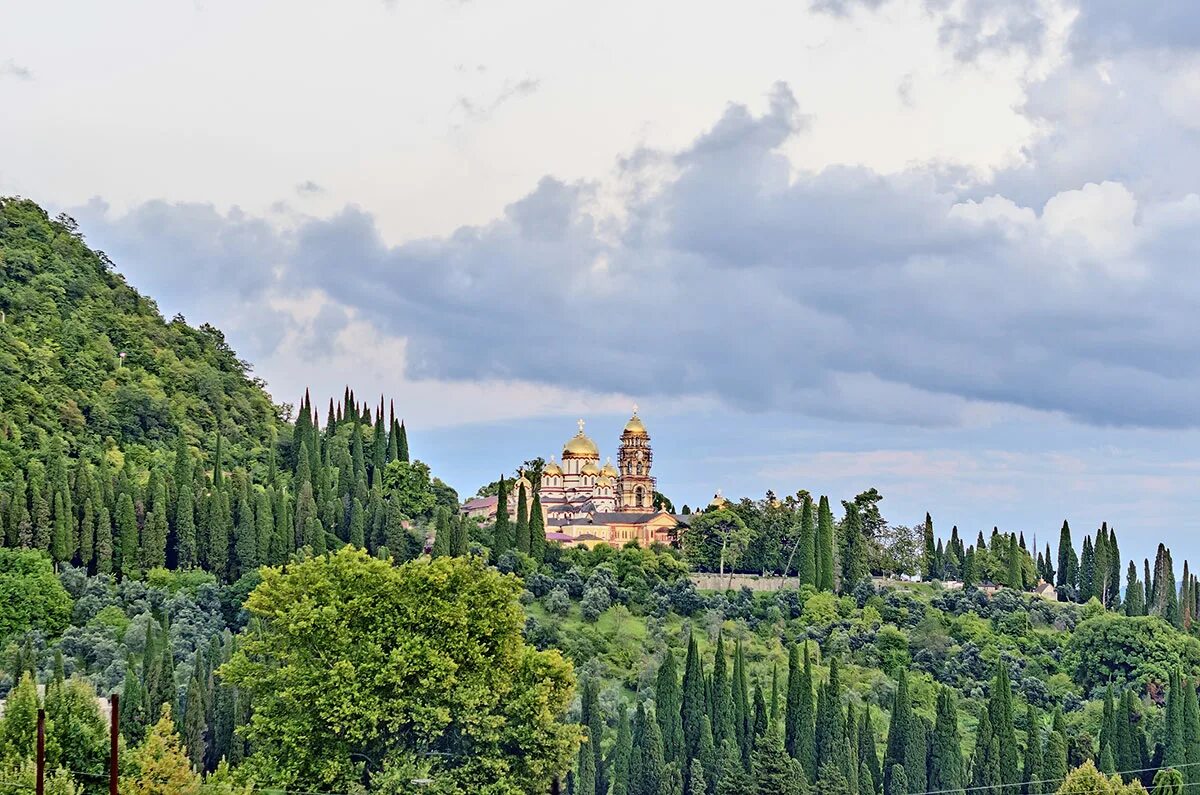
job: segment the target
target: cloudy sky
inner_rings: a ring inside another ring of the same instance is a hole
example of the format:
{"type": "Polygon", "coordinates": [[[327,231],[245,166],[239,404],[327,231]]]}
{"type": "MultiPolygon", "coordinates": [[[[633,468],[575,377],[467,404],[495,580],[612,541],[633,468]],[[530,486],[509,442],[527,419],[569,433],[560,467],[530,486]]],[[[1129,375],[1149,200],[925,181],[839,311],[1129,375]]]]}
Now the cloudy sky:
{"type": "Polygon", "coordinates": [[[280,401],[339,392],[347,381],[362,395],[394,395],[421,457],[464,493],[531,456],[555,454],[581,415],[606,454],[635,400],[654,438],[660,487],[679,504],[805,488],[841,499],[877,485],[887,518],[910,524],[931,510],[940,532],[1000,527],[1051,541],[1065,517],[1080,536],[1106,520],[1116,525],[1126,555],[1147,555],[1162,536],[1193,557],[1200,552],[1200,355],[1200,277],[1200,19],[1191,0],[797,0],[785,2],[483,2],[467,0],[62,3],[58,11],[0,0],[0,193],[25,195],[78,218],[87,237],[165,312],[220,325],[280,401]]]}

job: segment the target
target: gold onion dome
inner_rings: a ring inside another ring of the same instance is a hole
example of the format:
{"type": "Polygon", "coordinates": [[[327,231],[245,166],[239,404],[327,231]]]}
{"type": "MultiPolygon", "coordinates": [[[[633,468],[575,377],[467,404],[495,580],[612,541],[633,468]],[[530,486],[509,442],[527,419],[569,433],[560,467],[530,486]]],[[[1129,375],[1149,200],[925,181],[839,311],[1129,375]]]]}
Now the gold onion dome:
{"type": "Polygon", "coordinates": [[[613,479],[609,476],[605,475],[602,475],[597,479],[596,484],[598,486],[603,486],[610,487],[614,485],[613,479]]]}
{"type": "Polygon", "coordinates": [[[558,464],[552,459],[543,469],[543,475],[562,476],[562,471],[558,464]]]}
{"type": "Polygon", "coordinates": [[[577,434],[573,437],[564,445],[563,452],[563,457],[572,457],[593,458],[598,460],[599,456],[599,452],[597,446],[583,431],[584,420],[578,420],[579,430],[577,434]]]}
{"type": "Polygon", "coordinates": [[[589,461],[581,467],[580,473],[586,475],[601,475],[601,468],[593,461],[589,461]]]}
{"type": "Polygon", "coordinates": [[[635,410],[633,414],[624,427],[623,434],[628,434],[638,436],[647,436],[648,434],[644,425],[635,410]]]}
{"type": "Polygon", "coordinates": [[[610,459],[608,459],[601,471],[602,475],[609,478],[615,478],[619,476],[619,472],[617,470],[612,464],[610,459]]]}

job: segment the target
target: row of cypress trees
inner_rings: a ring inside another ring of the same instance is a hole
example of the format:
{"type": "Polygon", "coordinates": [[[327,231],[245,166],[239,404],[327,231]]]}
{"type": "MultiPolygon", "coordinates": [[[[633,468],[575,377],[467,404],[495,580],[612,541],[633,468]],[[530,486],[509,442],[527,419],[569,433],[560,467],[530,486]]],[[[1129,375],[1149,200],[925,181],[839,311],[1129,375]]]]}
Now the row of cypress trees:
{"type": "MultiPolygon", "coordinates": [[[[67,457],[59,437],[50,437],[41,456],[33,456],[0,493],[0,541],[4,546],[43,549],[56,561],[85,567],[91,572],[133,577],[156,567],[202,568],[230,581],[262,564],[281,565],[294,550],[307,546],[317,553],[345,542],[404,560],[419,554],[424,540],[413,534],[404,500],[394,496],[404,485],[385,484],[384,473],[391,462],[410,464],[407,429],[393,414],[386,418],[382,402],[375,411],[357,404],[348,390],[345,404],[331,404],[324,428],[318,426],[308,393],[302,401],[291,446],[280,461],[273,451],[264,472],[227,466],[222,435],[215,435],[207,452],[192,448],[182,434],[177,437],[173,454],[156,455],[142,466],[116,449],[95,460],[67,457]]],[[[444,501],[457,502],[451,491],[444,501]]]]}
{"type": "MultiPolygon", "coordinates": [[[[606,736],[596,678],[582,682],[581,719],[587,734],[569,784],[576,795],[733,795],[737,793],[807,793],[813,788],[822,795],[908,795],[914,793],[1005,795],[1040,795],[1057,791],[1072,763],[1081,764],[1089,752],[1070,743],[1061,709],[1046,716],[1027,704],[1023,721],[1018,721],[1008,669],[1003,662],[997,664],[968,754],[960,728],[958,700],[951,688],[938,687],[933,721],[915,711],[906,671],[899,670],[881,757],[871,708],[846,697],[837,658],[830,658],[826,677],[818,676],[807,642],[790,647],[785,678],[774,668],[766,692],[760,681],[750,687],[743,646],[737,641],[730,662],[723,637],[718,636],[711,674],[707,673],[695,639],[690,639],[681,675],[669,649],[656,672],[653,701],[619,713],[615,736],[606,736]]],[[[1161,741],[1153,743],[1134,690],[1106,690],[1096,763],[1102,772],[1150,785],[1158,768],[1173,767],[1186,770],[1185,781],[1200,783],[1200,712],[1195,684],[1174,673],[1169,683],[1161,741]]]]}

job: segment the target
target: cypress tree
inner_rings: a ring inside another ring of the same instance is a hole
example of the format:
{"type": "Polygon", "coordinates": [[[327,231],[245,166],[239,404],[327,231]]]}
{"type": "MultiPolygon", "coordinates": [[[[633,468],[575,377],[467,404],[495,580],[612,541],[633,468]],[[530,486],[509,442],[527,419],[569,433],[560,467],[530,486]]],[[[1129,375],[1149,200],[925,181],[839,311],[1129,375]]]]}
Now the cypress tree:
{"type": "Polygon", "coordinates": [[[910,790],[908,784],[906,772],[905,768],[901,765],[897,764],[892,766],[889,770],[890,791],[888,795],[909,795],[910,790]]]}
{"type": "Polygon", "coordinates": [[[199,770],[203,770],[206,752],[206,736],[208,732],[207,717],[207,695],[201,655],[197,652],[192,674],[189,679],[186,695],[180,734],[193,768],[199,770]]]}
{"type": "Polygon", "coordinates": [[[148,724],[147,711],[142,683],[136,672],[135,662],[130,657],[126,669],[126,674],[121,693],[119,718],[119,728],[127,743],[132,746],[141,742],[148,724]]]}
{"type": "Polygon", "coordinates": [[[1120,604],[1120,577],[1121,561],[1119,548],[1114,528],[1110,528],[1108,545],[1109,565],[1108,581],[1110,586],[1105,605],[1110,609],[1117,609],[1120,604]]]}
{"type": "Polygon", "coordinates": [[[1021,554],[1019,550],[1016,535],[1009,535],[1006,554],[1006,583],[1009,587],[1019,591],[1024,589],[1021,560],[1021,554]]]}
{"type": "Polygon", "coordinates": [[[846,514],[842,524],[842,531],[845,535],[845,552],[842,563],[840,587],[841,593],[851,593],[855,587],[869,578],[869,568],[866,544],[861,525],[861,519],[857,506],[851,502],[844,502],[846,514]]]}
{"type": "Polygon", "coordinates": [[[1085,603],[1095,595],[1095,559],[1094,548],[1090,536],[1085,536],[1082,547],[1079,570],[1079,588],[1078,603],[1085,603]]]}
{"type": "Polygon", "coordinates": [[[911,699],[908,692],[907,671],[902,667],[897,670],[897,688],[894,696],[884,759],[884,791],[886,795],[894,795],[891,781],[892,771],[898,766],[903,768],[905,765],[913,717],[911,699]]]}
{"type": "Polygon", "coordinates": [[[991,719],[992,729],[999,748],[999,764],[1000,782],[1006,785],[1004,792],[1008,795],[1015,795],[1017,788],[1013,786],[1019,784],[1020,776],[1010,680],[1006,666],[1001,660],[998,663],[988,707],[991,719]]]}
{"type": "Polygon", "coordinates": [[[366,519],[365,510],[360,500],[355,496],[351,502],[348,543],[357,548],[366,549],[366,519]]]}
{"type": "Polygon", "coordinates": [[[753,751],[751,768],[753,781],[753,787],[749,792],[755,795],[803,795],[807,789],[803,771],[798,763],[787,754],[780,725],[774,722],[758,740],[753,751]]]}
{"type": "Polygon", "coordinates": [[[70,548],[70,526],[62,492],[54,493],[53,502],[53,518],[52,525],[53,529],[50,546],[52,558],[58,562],[68,561],[72,556],[73,552],[70,548]]]}
{"type": "Polygon", "coordinates": [[[955,795],[963,791],[964,783],[962,764],[962,742],[959,732],[956,701],[953,692],[948,688],[939,688],[937,696],[935,722],[931,753],[930,778],[928,784],[929,790],[955,795]]]}
{"type": "Polygon", "coordinates": [[[615,742],[605,765],[609,772],[612,782],[612,795],[629,795],[630,780],[629,776],[632,751],[632,735],[629,716],[627,710],[622,709],[618,724],[618,728],[615,742]]]}
{"type": "Polygon", "coordinates": [[[435,527],[435,535],[431,550],[431,558],[450,556],[451,552],[451,536],[449,510],[445,507],[438,509],[435,527]]]}
{"type": "Polygon", "coordinates": [[[509,518],[507,498],[507,484],[503,474],[500,478],[497,499],[497,510],[494,528],[494,555],[496,559],[514,547],[515,540],[509,518]]]}
{"type": "Polygon", "coordinates": [[[827,761],[837,762],[837,755],[842,744],[844,721],[841,710],[841,693],[837,658],[833,656],[830,660],[829,680],[818,692],[815,726],[816,767],[819,771],[827,761]]]}
{"type": "Polygon", "coordinates": [[[1107,526],[1103,524],[1097,533],[1093,553],[1093,595],[1103,604],[1108,605],[1110,564],[1107,526]]]}
{"type": "Polygon", "coordinates": [[[735,643],[733,670],[731,685],[731,694],[733,713],[734,734],[745,765],[749,765],[751,748],[752,718],[743,647],[740,638],[735,643]]]}
{"type": "Polygon", "coordinates": [[[733,738],[728,738],[721,745],[719,757],[719,772],[717,778],[715,790],[716,795],[744,795],[752,791],[753,783],[746,771],[742,761],[741,754],[733,738]]]}
{"type": "Polygon", "coordinates": [[[750,741],[752,748],[754,742],[766,733],[769,721],[768,710],[760,683],[756,682],[754,687],[752,728],[750,741]]]}
{"type": "Polygon", "coordinates": [[[703,667],[695,638],[689,633],[688,647],[685,662],[681,696],[681,728],[684,736],[687,759],[695,759],[699,751],[702,720],[706,712],[705,701],[703,667]]]}
{"type": "Polygon", "coordinates": [[[985,795],[998,795],[1002,792],[1000,766],[1000,754],[999,741],[993,732],[989,710],[982,710],[976,734],[976,740],[971,765],[971,788],[973,792],[985,795]]]}
{"type": "Polygon", "coordinates": [[[97,513],[96,524],[96,539],[95,548],[96,572],[102,574],[108,574],[113,572],[114,551],[113,546],[113,532],[112,523],[108,508],[102,503],[97,513]]]}
{"type": "Polygon", "coordinates": [[[586,728],[588,735],[594,740],[593,751],[595,756],[594,765],[596,772],[595,791],[600,792],[607,792],[607,778],[601,755],[601,749],[604,721],[599,704],[599,681],[589,676],[583,683],[581,695],[581,722],[586,728]]]}
{"type": "Polygon", "coordinates": [[[1064,520],[1060,533],[1058,548],[1057,578],[1055,584],[1058,591],[1062,591],[1073,584],[1068,578],[1071,568],[1070,559],[1074,554],[1068,521],[1064,520]]]}
{"type": "Polygon", "coordinates": [[[715,745],[722,750],[727,739],[736,743],[731,696],[722,634],[718,634],[712,679],[710,701],[715,745]]]}
{"type": "Polygon", "coordinates": [[[119,570],[123,578],[135,577],[139,574],[138,563],[139,548],[137,523],[132,499],[128,493],[122,493],[118,500],[117,524],[118,532],[118,542],[117,555],[119,570]]]}
{"type": "Polygon", "coordinates": [[[399,460],[405,462],[410,462],[409,447],[406,428],[403,419],[400,423],[398,449],[399,460]]]}
{"type": "Polygon", "coordinates": [[[1146,601],[1142,583],[1138,579],[1137,565],[1131,560],[1128,565],[1126,594],[1124,611],[1127,616],[1141,616],[1146,614],[1146,601]]]}
{"type": "Polygon", "coordinates": [[[832,591],[834,587],[834,553],[833,520],[828,498],[822,495],[819,502],[818,513],[817,540],[818,583],[818,589],[824,591],[832,591]]]}
{"type": "Polygon", "coordinates": [[[797,550],[797,569],[798,585],[818,585],[817,551],[815,518],[813,500],[806,492],[803,496],[800,511],[800,523],[797,550]]]}
{"type": "Polygon", "coordinates": [[[1056,792],[1068,773],[1067,742],[1061,714],[1056,710],[1051,726],[1051,730],[1047,738],[1045,753],[1043,757],[1043,767],[1042,788],[1044,792],[1056,792]]]}
{"type": "Polygon", "coordinates": [[[234,528],[234,540],[233,545],[234,559],[231,563],[232,577],[236,578],[247,572],[252,571],[257,567],[257,528],[255,524],[250,502],[246,493],[247,489],[241,488],[237,497],[237,518],[234,528]]]}
{"type": "MultiPolygon", "coordinates": [[[[710,718],[706,715],[701,717],[701,734],[696,757],[693,761],[693,766],[699,765],[702,769],[707,787],[707,792],[712,792],[715,788],[720,769],[720,759],[713,739],[712,726],[710,718]]],[[[701,795],[693,791],[692,795],[701,795]]]]}
{"type": "Polygon", "coordinates": [[[859,779],[858,795],[876,795],[877,791],[875,783],[875,779],[868,765],[864,762],[860,762],[858,779],[859,779]]]}
{"type": "Polygon", "coordinates": [[[1180,676],[1180,680],[1184,695],[1182,712],[1184,755],[1185,780],[1190,786],[1200,781],[1200,706],[1197,702],[1197,695],[1194,683],[1180,676]]]}
{"type": "Polygon", "coordinates": [[[469,544],[469,535],[466,521],[461,514],[456,514],[452,523],[451,530],[452,547],[451,554],[457,557],[465,557],[470,553],[469,544]]]}
{"type": "Polygon", "coordinates": [[[931,732],[926,720],[921,716],[914,714],[910,723],[909,740],[904,767],[908,786],[913,792],[922,792],[926,790],[929,749],[929,736],[931,732]]]}
{"type": "Polygon", "coordinates": [[[225,577],[228,568],[229,536],[232,525],[232,518],[229,500],[229,494],[225,491],[215,491],[211,498],[209,522],[209,530],[208,569],[221,578],[225,577]]]}
{"type": "Polygon", "coordinates": [[[859,771],[860,792],[869,795],[874,795],[877,782],[882,783],[882,769],[875,742],[875,735],[869,702],[865,708],[859,724],[858,737],[858,756],[861,766],[865,766],[869,774],[870,791],[864,789],[862,770],[859,771]]]}
{"type": "Polygon", "coordinates": [[[1044,556],[1044,568],[1043,579],[1050,584],[1054,584],[1056,576],[1055,568],[1051,558],[1051,552],[1049,543],[1047,543],[1044,556]]]}
{"type": "MultiPolygon", "coordinates": [[[[91,568],[95,555],[95,545],[96,535],[95,528],[96,520],[94,507],[90,496],[83,503],[80,525],[80,550],[79,555],[82,566],[86,569],[91,568]]],[[[4,537],[1,533],[0,538],[4,537]]]]}
{"type": "Polygon", "coordinates": [[[195,502],[191,479],[179,482],[175,514],[175,528],[177,556],[177,565],[186,570],[194,567],[198,564],[198,556],[195,517],[195,502]]]}
{"type": "Polygon", "coordinates": [[[656,720],[647,716],[643,705],[639,702],[635,716],[633,734],[633,745],[630,768],[630,795],[658,795],[662,784],[665,764],[661,737],[656,720]]]}
{"type": "Polygon", "coordinates": [[[1039,795],[1041,791],[1041,780],[1043,776],[1043,765],[1041,739],[1039,729],[1039,723],[1032,704],[1027,704],[1026,722],[1027,726],[1025,750],[1022,774],[1023,783],[1022,790],[1023,795],[1039,795]]]}
{"type": "Polygon", "coordinates": [[[539,563],[544,562],[546,545],[545,530],[545,517],[543,511],[539,493],[535,488],[530,506],[529,519],[530,556],[539,563]]]}
{"type": "Polygon", "coordinates": [[[1106,687],[1102,705],[1102,715],[1099,736],[1099,745],[1102,750],[1107,745],[1114,745],[1117,726],[1115,704],[1113,698],[1113,691],[1111,684],[1106,687]]]}
{"type": "Polygon", "coordinates": [[[585,738],[579,748],[577,762],[577,770],[575,780],[575,795],[596,795],[596,779],[595,760],[591,738],[585,738]]]}
{"type": "Polygon", "coordinates": [[[1099,770],[1106,776],[1111,776],[1116,773],[1115,759],[1111,745],[1104,745],[1100,757],[1100,761],[1099,770]]]}
{"type": "Polygon", "coordinates": [[[683,758],[685,749],[682,720],[682,694],[672,650],[668,648],[658,669],[655,684],[655,715],[659,725],[665,759],[674,760],[683,758]]]}
{"type": "Polygon", "coordinates": [[[528,502],[524,477],[519,480],[517,507],[517,512],[515,528],[515,548],[520,552],[528,555],[530,551],[530,532],[528,502]]]}
{"type": "Polygon", "coordinates": [[[934,538],[934,531],[931,516],[927,511],[923,531],[923,544],[922,573],[927,580],[933,580],[941,577],[936,565],[937,559],[934,538]]]}
{"type": "MultiPolygon", "coordinates": [[[[1134,697],[1131,690],[1125,689],[1122,694],[1116,721],[1116,737],[1114,750],[1118,767],[1122,771],[1136,770],[1142,767],[1137,741],[1134,735],[1136,717],[1134,705],[1134,697]]],[[[1133,778],[1130,774],[1124,777],[1127,782],[1133,778]]]]}

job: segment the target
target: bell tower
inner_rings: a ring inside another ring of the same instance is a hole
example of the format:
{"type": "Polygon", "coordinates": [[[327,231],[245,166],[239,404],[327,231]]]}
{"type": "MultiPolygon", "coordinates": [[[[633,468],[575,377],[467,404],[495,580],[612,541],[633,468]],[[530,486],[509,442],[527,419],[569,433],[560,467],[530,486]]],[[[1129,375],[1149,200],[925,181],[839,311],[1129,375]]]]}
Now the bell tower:
{"type": "Polygon", "coordinates": [[[617,510],[621,512],[638,512],[647,513],[653,510],[653,498],[656,480],[651,476],[652,452],[650,437],[638,415],[635,404],[632,416],[626,424],[620,438],[618,460],[617,510]]]}

